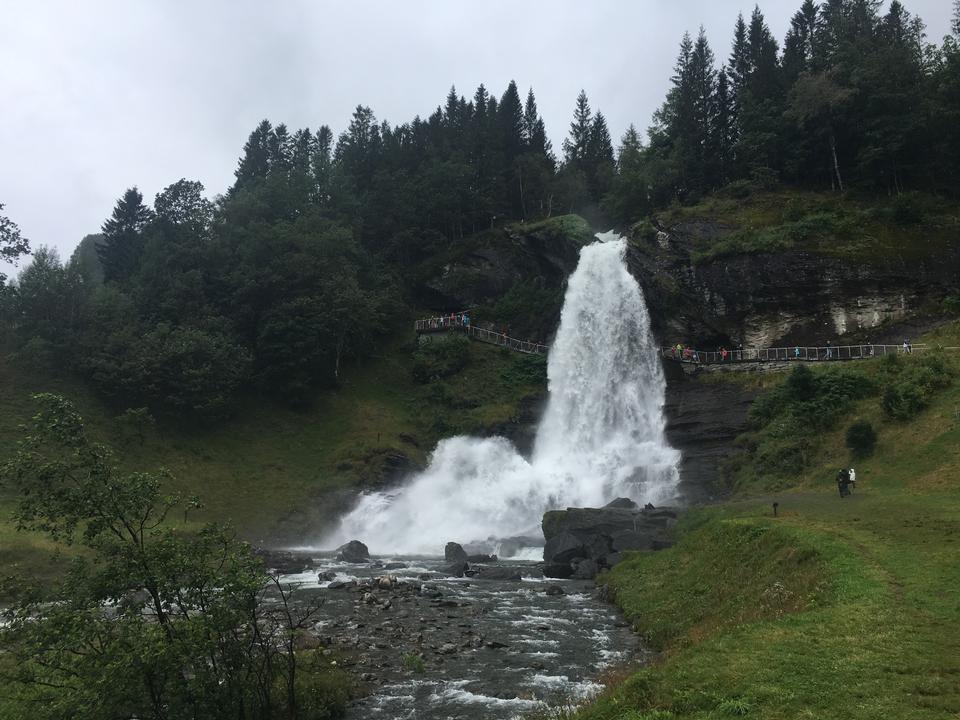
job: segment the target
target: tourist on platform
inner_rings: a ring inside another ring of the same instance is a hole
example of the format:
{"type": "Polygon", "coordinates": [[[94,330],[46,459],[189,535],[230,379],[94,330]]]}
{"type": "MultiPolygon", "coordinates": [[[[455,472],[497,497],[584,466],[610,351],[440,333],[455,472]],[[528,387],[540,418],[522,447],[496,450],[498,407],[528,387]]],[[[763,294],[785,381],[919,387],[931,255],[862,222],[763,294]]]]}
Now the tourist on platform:
{"type": "Polygon", "coordinates": [[[794,350],[794,355],[795,359],[800,359],[801,355],[801,350],[799,346],[796,346],[794,350]]]}

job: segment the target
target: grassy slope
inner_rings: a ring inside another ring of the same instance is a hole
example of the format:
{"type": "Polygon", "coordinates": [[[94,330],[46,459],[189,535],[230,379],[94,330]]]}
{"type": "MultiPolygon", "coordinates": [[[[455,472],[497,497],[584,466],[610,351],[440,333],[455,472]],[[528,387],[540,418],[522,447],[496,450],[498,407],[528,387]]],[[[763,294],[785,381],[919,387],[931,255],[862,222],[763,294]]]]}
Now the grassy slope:
{"type": "MultiPolygon", "coordinates": [[[[666,552],[635,555],[607,577],[629,617],[663,654],[659,661],[641,670],[576,716],[581,719],[714,718],[742,715],[761,718],[950,718],[960,714],[960,609],[957,592],[960,579],[960,382],[955,382],[914,420],[904,424],[881,420],[877,397],[862,401],[836,431],[824,436],[818,463],[806,471],[795,488],[772,496],[744,498],[690,515],[678,546],[666,552]],[[849,461],[842,432],[853,417],[869,417],[880,427],[878,449],[872,458],[857,463],[857,490],[843,501],[836,495],[835,469],[849,461]],[[780,518],[772,519],[771,501],[779,501],[780,518]]],[[[955,345],[960,324],[938,332],[938,340],[955,345]]]]}
{"type": "Polygon", "coordinates": [[[694,260],[700,262],[741,252],[776,252],[794,248],[803,249],[849,261],[872,264],[890,261],[907,262],[931,258],[960,243],[960,216],[956,204],[928,195],[914,194],[883,200],[845,195],[790,190],[786,191],[756,192],[742,198],[718,193],[693,206],[672,208],[658,215],[660,224],[671,226],[682,222],[711,221],[726,229],[714,240],[698,239],[694,251],[694,260]]]}
{"type": "MultiPolygon", "coordinates": [[[[464,369],[441,383],[415,384],[411,376],[413,336],[405,335],[388,348],[382,357],[347,372],[339,389],[322,394],[311,411],[295,412],[251,399],[245,401],[233,420],[209,431],[164,424],[149,432],[145,443],[125,441],[111,411],[77,380],[47,376],[0,362],[0,458],[7,458],[21,434],[18,427],[34,412],[30,395],[44,390],[63,394],[75,402],[95,437],[114,446],[125,469],[166,467],[174,474],[175,489],[200,496],[206,507],[196,519],[230,519],[251,541],[270,540],[278,521],[293,527],[321,524],[336,510],[323,494],[358,487],[376,475],[386,454],[401,452],[421,464],[440,436],[458,432],[481,432],[484,428],[513,419],[522,400],[543,392],[543,382],[530,376],[531,358],[480,343],[470,343],[470,361],[464,369]],[[401,438],[402,434],[417,441],[418,447],[401,438]]],[[[0,494],[0,575],[17,568],[39,577],[56,570],[56,563],[48,557],[52,546],[41,537],[18,533],[8,519],[16,499],[0,494]]],[[[315,539],[315,531],[301,540],[315,539]]]]}

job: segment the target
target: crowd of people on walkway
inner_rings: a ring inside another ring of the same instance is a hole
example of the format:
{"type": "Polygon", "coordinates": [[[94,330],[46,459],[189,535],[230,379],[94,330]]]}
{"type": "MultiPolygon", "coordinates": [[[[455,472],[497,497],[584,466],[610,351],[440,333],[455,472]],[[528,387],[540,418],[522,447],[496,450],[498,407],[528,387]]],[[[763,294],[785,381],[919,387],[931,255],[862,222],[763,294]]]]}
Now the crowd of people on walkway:
{"type": "Polygon", "coordinates": [[[458,313],[451,313],[448,315],[439,316],[419,321],[418,326],[422,329],[445,329],[455,327],[470,327],[470,317],[468,312],[460,312],[458,313]]]}

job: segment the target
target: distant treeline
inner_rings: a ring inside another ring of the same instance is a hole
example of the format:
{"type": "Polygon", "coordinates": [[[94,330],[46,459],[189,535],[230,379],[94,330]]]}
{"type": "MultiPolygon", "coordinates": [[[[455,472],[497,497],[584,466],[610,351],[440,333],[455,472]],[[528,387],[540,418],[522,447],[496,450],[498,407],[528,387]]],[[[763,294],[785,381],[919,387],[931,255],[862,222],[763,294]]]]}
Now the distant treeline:
{"type": "MultiPolygon", "coordinates": [[[[51,250],[39,249],[16,282],[0,284],[0,341],[20,358],[78,371],[117,405],[205,418],[227,414],[240,387],[294,403],[308,402],[318,387],[335,383],[345,360],[368,356],[408,303],[410,269],[469,234],[498,225],[574,211],[604,222],[629,223],[672,203],[691,203],[720,188],[753,189],[781,185],[890,194],[913,190],[955,194],[960,183],[960,3],[956,3],[952,34],[938,46],[925,43],[923,24],[894,0],[883,14],[877,0],[804,0],[780,48],[759,9],[735,22],[730,59],[719,67],[704,34],[683,37],[670,90],[644,140],[632,125],[615,151],[605,119],[581,91],[559,157],[551,146],[532,88],[523,100],[514,81],[497,99],[482,84],[469,100],[453,90],[429,118],[391,126],[360,105],[338,139],[325,124],[315,131],[261,121],[245,143],[233,186],[210,202],[199,183],[181,179],[160,192],[149,206],[135,187],[125,191],[98,236],[89,236],[66,265],[51,250]]],[[[23,255],[27,246],[13,223],[0,216],[0,257],[23,255]]]]}

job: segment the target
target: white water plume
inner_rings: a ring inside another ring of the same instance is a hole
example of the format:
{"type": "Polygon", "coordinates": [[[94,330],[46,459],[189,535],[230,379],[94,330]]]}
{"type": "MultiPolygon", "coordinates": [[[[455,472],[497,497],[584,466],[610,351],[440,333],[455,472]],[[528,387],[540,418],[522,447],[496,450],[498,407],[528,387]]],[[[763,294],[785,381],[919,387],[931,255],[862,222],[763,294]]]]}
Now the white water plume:
{"type": "Polygon", "coordinates": [[[548,361],[549,399],[529,462],[504,438],[453,437],[439,442],[426,469],[395,491],[364,494],[328,542],[337,544],[353,538],[362,540],[376,553],[438,554],[450,540],[465,544],[538,533],[544,511],[571,506],[599,507],[616,497],[629,497],[641,503],[670,501],[675,495],[679,454],[665,442],[663,412],[665,382],[642,291],[624,264],[625,240],[609,232],[581,250],[578,266],[569,279],[559,328],[548,361]]]}

